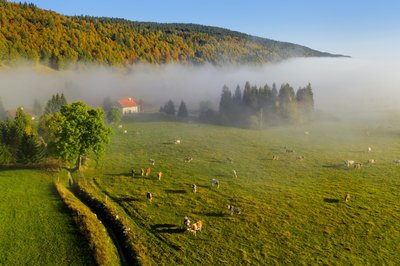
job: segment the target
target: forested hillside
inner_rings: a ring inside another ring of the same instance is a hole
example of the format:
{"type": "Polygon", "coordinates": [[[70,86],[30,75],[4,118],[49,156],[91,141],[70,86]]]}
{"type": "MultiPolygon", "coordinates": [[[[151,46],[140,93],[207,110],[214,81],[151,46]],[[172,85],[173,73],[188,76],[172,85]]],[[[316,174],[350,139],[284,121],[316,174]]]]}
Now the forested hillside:
{"type": "Polygon", "coordinates": [[[200,64],[209,63],[217,65],[228,63],[239,64],[244,63],[255,64],[281,60],[293,57],[306,57],[339,56],[313,50],[304,46],[251,36],[221,28],[190,24],[167,24],[136,22],[121,19],[90,17],[86,16],[70,17],[41,9],[32,4],[19,4],[0,0],[0,64],[6,64],[21,59],[25,59],[46,64],[55,69],[61,69],[70,63],[81,62],[124,66],[140,62],[159,64],[177,62],[185,64],[200,64]]]}

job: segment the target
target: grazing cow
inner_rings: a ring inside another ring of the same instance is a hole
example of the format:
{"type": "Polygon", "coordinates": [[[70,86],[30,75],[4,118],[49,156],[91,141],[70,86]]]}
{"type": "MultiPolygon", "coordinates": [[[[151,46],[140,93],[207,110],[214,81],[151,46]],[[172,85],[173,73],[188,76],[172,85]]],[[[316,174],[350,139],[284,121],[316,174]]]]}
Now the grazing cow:
{"type": "Polygon", "coordinates": [[[153,197],[153,196],[151,192],[147,192],[146,194],[146,198],[150,201],[152,201],[153,197]]]}
{"type": "Polygon", "coordinates": [[[368,152],[370,152],[372,151],[371,147],[368,147],[367,151],[368,149],[368,152]]]}
{"type": "Polygon", "coordinates": [[[237,173],[235,169],[232,170],[233,173],[233,177],[237,178],[237,173]]]}
{"type": "Polygon", "coordinates": [[[174,141],[174,144],[180,144],[182,142],[180,141],[182,140],[178,139],[174,141]]]}
{"type": "Polygon", "coordinates": [[[362,165],[361,163],[355,163],[354,166],[355,169],[360,169],[362,165]]]}
{"type": "Polygon", "coordinates": [[[127,132],[127,130],[124,130],[123,133],[126,134],[127,132]]]}
{"type": "Polygon", "coordinates": [[[350,200],[351,197],[349,193],[346,193],[344,199],[346,202],[350,200]]]}
{"type": "Polygon", "coordinates": [[[211,184],[212,186],[216,185],[218,189],[219,187],[219,181],[216,179],[211,179],[211,184]]]}
{"type": "Polygon", "coordinates": [[[351,167],[349,166],[354,165],[355,161],[351,160],[345,160],[344,163],[347,167],[351,167]]]}
{"type": "Polygon", "coordinates": [[[162,174],[162,173],[160,170],[157,174],[158,181],[159,180],[161,180],[162,174]]]}
{"type": "Polygon", "coordinates": [[[370,159],[366,162],[369,164],[374,164],[375,162],[375,160],[374,159],[370,159]]]}
{"type": "Polygon", "coordinates": [[[277,155],[273,155],[272,158],[272,160],[279,160],[279,156],[277,155]]]}
{"type": "Polygon", "coordinates": [[[241,213],[239,208],[235,207],[231,205],[227,205],[227,207],[229,210],[231,214],[231,215],[235,213],[235,214],[239,214],[241,213]]]}
{"type": "Polygon", "coordinates": [[[149,159],[148,163],[149,161],[149,165],[150,163],[153,167],[155,164],[155,160],[153,159],[149,159]]]}
{"type": "Polygon", "coordinates": [[[143,167],[142,169],[141,167],[140,172],[141,176],[143,177],[145,172],[144,171],[143,167]]]}
{"type": "Polygon", "coordinates": [[[131,173],[132,177],[135,177],[135,171],[132,167],[131,169],[131,173]]]}
{"type": "Polygon", "coordinates": [[[189,156],[185,156],[184,161],[185,162],[189,163],[190,162],[194,159],[193,158],[189,156]]]}
{"type": "Polygon", "coordinates": [[[303,156],[298,156],[297,155],[296,160],[301,160],[299,161],[304,160],[305,157],[303,156]]]}
{"type": "Polygon", "coordinates": [[[145,175],[148,176],[149,176],[151,172],[151,168],[149,166],[148,168],[147,166],[145,175]]]}
{"type": "Polygon", "coordinates": [[[393,159],[393,163],[398,164],[400,164],[400,160],[398,159],[394,160],[393,159]]]}
{"type": "Polygon", "coordinates": [[[190,226],[190,221],[188,217],[186,215],[184,218],[184,226],[186,230],[188,230],[190,226]]]}
{"type": "Polygon", "coordinates": [[[194,193],[198,192],[197,191],[197,185],[196,184],[192,184],[191,186],[194,193]]]}
{"type": "Polygon", "coordinates": [[[233,163],[233,159],[229,157],[226,158],[227,163],[233,163]]]}
{"type": "Polygon", "coordinates": [[[286,148],[285,152],[286,151],[288,153],[292,153],[295,151],[292,149],[286,148]]]}
{"type": "Polygon", "coordinates": [[[189,224],[189,228],[187,230],[191,232],[196,236],[196,232],[199,231],[201,231],[202,227],[203,221],[200,220],[195,223],[190,225],[189,224]]]}

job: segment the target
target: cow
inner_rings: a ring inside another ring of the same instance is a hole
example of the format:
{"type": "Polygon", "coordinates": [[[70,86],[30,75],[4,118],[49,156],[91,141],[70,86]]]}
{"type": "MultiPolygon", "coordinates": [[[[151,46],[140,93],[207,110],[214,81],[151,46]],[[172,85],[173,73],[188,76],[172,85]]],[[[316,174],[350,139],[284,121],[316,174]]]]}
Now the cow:
{"type": "Polygon", "coordinates": [[[181,144],[181,140],[179,139],[178,139],[174,141],[174,144],[181,144]]]}
{"type": "Polygon", "coordinates": [[[233,163],[233,159],[229,157],[226,158],[227,163],[233,163]]]}
{"type": "Polygon", "coordinates": [[[148,168],[147,166],[145,175],[148,176],[149,176],[151,172],[151,168],[149,166],[148,168]]]}
{"type": "Polygon", "coordinates": [[[370,159],[366,162],[369,164],[374,164],[375,162],[375,160],[374,159],[370,159]]]}
{"type": "Polygon", "coordinates": [[[304,160],[305,157],[303,156],[296,156],[296,160],[301,160],[299,161],[304,160]]]}
{"type": "Polygon", "coordinates": [[[371,147],[368,147],[367,150],[369,152],[373,151],[372,150],[371,147]]]}
{"type": "Polygon", "coordinates": [[[196,232],[199,231],[203,230],[202,229],[203,221],[201,220],[197,221],[196,223],[189,225],[189,228],[187,230],[191,232],[196,236],[196,232]]]}
{"type": "Polygon", "coordinates": [[[122,128],[123,126],[124,125],[120,124],[119,123],[118,128],[122,128]]]}
{"type": "Polygon", "coordinates": [[[355,163],[354,166],[355,169],[360,169],[362,165],[361,163],[355,163]]]}
{"type": "Polygon", "coordinates": [[[162,174],[162,173],[160,170],[157,174],[158,181],[159,180],[161,180],[162,174]]]}
{"type": "Polygon", "coordinates": [[[400,164],[400,160],[398,159],[392,161],[394,162],[392,163],[396,164],[400,164]]]}
{"type": "Polygon", "coordinates": [[[141,168],[140,171],[141,176],[143,177],[145,173],[143,168],[141,168]]]}
{"type": "Polygon", "coordinates": [[[192,184],[191,186],[194,193],[198,192],[197,191],[197,185],[196,184],[192,184]]]}
{"type": "Polygon", "coordinates": [[[345,166],[350,167],[352,165],[354,165],[355,161],[351,160],[345,160],[344,162],[345,166]]]}
{"type": "Polygon", "coordinates": [[[185,162],[189,163],[190,162],[194,159],[193,158],[189,156],[185,156],[184,161],[185,162]]]}
{"type": "Polygon", "coordinates": [[[147,192],[146,194],[146,198],[150,201],[152,201],[153,197],[153,196],[151,192],[147,192]]]}
{"type": "Polygon", "coordinates": [[[155,160],[153,159],[149,159],[148,163],[149,161],[149,165],[150,163],[153,167],[155,164],[155,160]]]}
{"type": "Polygon", "coordinates": [[[295,151],[292,149],[287,148],[284,150],[288,153],[292,153],[295,151]]]}
{"type": "Polygon", "coordinates": [[[212,186],[216,185],[218,189],[219,187],[219,181],[216,179],[211,179],[211,186],[212,186]]]}
{"type": "Polygon", "coordinates": [[[127,130],[124,130],[123,133],[126,134],[127,132],[127,130]]]}
{"type": "Polygon", "coordinates": [[[349,193],[346,193],[344,197],[344,199],[346,202],[350,200],[351,197],[349,193]]]}
{"type": "Polygon", "coordinates": [[[239,208],[235,207],[231,205],[227,205],[227,207],[229,210],[232,216],[232,214],[239,214],[241,213],[239,208]]]}
{"type": "Polygon", "coordinates": [[[277,155],[273,155],[272,158],[272,160],[279,160],[279,156],[277,155]]]}
{"type": "Polygon", "coordinates": [[[135,171],[132,167],[131,169],[131,173],[132,177],[135,177],[135,171]]]}
{"type": "Polygon", "coordinates": [[[237,173],[235,169],[232,170],[233,173],[233,177],[237,178],[237,173]]]}
{"type": "Polygon", "coordinates": [[[188,230],[190,226],[190,221],[188,217],[186,215],[184,218],[184,226],[186,230],[188,230]]]}

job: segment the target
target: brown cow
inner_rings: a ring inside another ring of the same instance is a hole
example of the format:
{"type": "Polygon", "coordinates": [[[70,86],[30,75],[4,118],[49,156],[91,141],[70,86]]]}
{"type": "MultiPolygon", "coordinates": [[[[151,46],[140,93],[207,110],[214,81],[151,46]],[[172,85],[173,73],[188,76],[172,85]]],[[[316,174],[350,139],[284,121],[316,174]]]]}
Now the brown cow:
{"type": "Polygon", "coordinates": [[[200,220],[195,223],[190,225],[189,226],[187,230],[191,232],[196,236],[196,232],[199,231],[201,231],[203,222],[204,221],[200,220]]]}

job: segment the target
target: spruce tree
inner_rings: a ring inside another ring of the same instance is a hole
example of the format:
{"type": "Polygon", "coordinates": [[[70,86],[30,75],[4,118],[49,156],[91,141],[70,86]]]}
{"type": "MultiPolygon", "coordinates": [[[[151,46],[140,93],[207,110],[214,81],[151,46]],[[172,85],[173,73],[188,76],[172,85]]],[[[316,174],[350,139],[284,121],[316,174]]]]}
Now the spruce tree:
{"type": "Polygon", "coordinates": [[[182,100],[180,105],[178,109],[178,113],[177,114],[178,118],[184,119],[188,117],[188,111],[186,105],[183,100],[182,100]]]}

